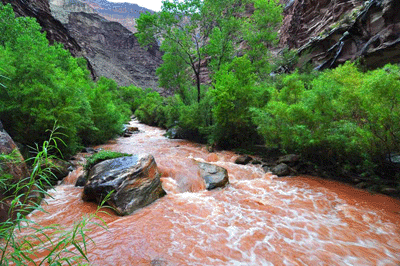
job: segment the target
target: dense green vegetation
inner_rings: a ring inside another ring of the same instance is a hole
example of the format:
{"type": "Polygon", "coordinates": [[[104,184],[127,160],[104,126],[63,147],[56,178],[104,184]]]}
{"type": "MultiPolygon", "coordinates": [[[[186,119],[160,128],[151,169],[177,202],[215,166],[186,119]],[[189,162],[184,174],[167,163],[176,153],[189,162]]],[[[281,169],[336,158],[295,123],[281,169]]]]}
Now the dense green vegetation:
{"type": "Polygon", "coordinates": [[[18,142],[25,145],[31,145],[35,143],[41,143],[49,137],[44,133],[53,126],[56,120],[61,129],[60,133],[64,134],[63,140],[66,145],[61,148],[65,155],[71,154],[77,151],[81,146],[103,142],[113,137],[122,130],[123,124],[129,117],[134,104],[131,98],[139,89],[132,87],[119,88],[115,82],[101,77],[97,82],[93,82],[86,67],[86,60],[79,58],[73,58],[68,51],[58,44],[50,46],[38,23],[33,18],[21,17],[16,18],[10,5],[6,6],[0,5],[0,67],[0,119],[11,136],[18,142]]]}
{"type": "Polygon", "coordinates": [[[247,147],[253,144],[261,144],[287,152],[295,152],[319,165],[332,170],[337,174],[359,175],[372,179],[382,177],[400,179],[395,169],[388,167],[390,156],[399,152],[400,124],[400,71],[398,66],[388,65],[381,69],[363,72],[354,64],[346,64],[335,69],[322,72],[311,71],[308,65],[289,74],[269,74],[275,69],[292,69],[297,62],[293,53],[285,50],[280,57],[269,57],[268,49],[276,36],[274,32],[280,18],[281,10],[275,1],[233,1],[228,3],[236,8],[227,10],[224,1],[204,1],[165,2],[161,13],[142,15],[138,22],[140,40],[145,46],[156,38],[163,40],[161,47],[164,52],[164,63],[159,70],[161,85],[175,91],[174,97],[164,98],[154,92],[147,94],[135,114],[142,121],[149,124],[174,129],[178,136],[204,142],[224,148],[247,147]],[[252,14],[243,16],[247,6],[252,3],[255,9],[252,14]],[[201,83],[198,74],[203,70],[210,80],[201,83]],[[201,60],[208,62],[200,67],[201,60]]]}

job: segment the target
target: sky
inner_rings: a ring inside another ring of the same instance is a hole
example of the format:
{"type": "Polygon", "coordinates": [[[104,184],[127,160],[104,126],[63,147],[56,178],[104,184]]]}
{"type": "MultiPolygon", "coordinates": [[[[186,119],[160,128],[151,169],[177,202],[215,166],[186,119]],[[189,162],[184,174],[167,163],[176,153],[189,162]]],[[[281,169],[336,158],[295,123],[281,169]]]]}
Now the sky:
{"type": "Polygon", "coordinates": [[[124,2],[136,4],[142,7],[144,7],[154,11],[159,11],[161,10],[162,0],[107,0],[110,2],[124,2]]]}

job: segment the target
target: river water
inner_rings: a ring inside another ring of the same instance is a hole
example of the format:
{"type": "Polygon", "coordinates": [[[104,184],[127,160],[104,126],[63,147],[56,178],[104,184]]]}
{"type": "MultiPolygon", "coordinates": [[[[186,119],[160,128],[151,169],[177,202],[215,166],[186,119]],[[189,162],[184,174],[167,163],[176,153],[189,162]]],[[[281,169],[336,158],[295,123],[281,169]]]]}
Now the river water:
{"type": "MultiPolygon", "coordinates": [[[[113,214],[100,214],[109,227],[106,231],[103,227],[88,225],[91,230],[88,234],[96,244],[88,244],[88,256],[91,265],[257,265],[400,265],[400,201],[381,195],[374,195],[343,184],[312,177],[277,178],[271,174],[265,174],[259,165],[242,166],[233,163],[237,155],[226,151],[209,153],[205,146],[181,140],[171,140],[164,137],[165,131],[132,121],[131,125],[139,128],[140,132],[128,138],[120,138],[100,147],[104,149],[136,154],[149,153],[154,156],[162,175],[162,184],[168,195],[129,216],[119,217],[113,214]],[[200,177],[197,161],[212,163],[227,168],[231,184],[222,189],[207,191],[200,177]]],[[[42,206],[47,213],[35,211],[30,218],[43,225],[55,223],[69,227],[83,216],[96,211],[96,204],[81,201],[82,188],[73,187],[78,171],[73,171],[63,184],[50,191],[51,195],[42,206]]]]}

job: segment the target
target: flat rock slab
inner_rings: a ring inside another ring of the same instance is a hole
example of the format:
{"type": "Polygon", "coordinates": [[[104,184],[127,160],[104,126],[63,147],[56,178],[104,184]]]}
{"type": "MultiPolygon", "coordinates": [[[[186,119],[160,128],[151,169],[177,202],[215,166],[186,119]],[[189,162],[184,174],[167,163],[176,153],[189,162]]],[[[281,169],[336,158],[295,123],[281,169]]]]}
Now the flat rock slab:
{"type": "Polygon", "coordinates": [[[227,171],[225,168],[218,166],[212,164],[199,162],[200,171],[200,175],[204,180],[206,185],[206,189],[209,190],[220,187],[224,187],[228,182],[229,184],[229,179],[227,171]]]}
{"type": "Polygon", "coordinates": [[[136,210],[150,204],[166,194],[161,185],[160,176],[156,163],[152,155],[135,155],[131,156],[107,160],[93,166],[89,173],[87,182],[84,187],[82,198],[87,201],[94,201],[100,204],[108,194],[113,191],[106,203],[112,206],[118,215],[128,215],[132,213],[136,210]]]}

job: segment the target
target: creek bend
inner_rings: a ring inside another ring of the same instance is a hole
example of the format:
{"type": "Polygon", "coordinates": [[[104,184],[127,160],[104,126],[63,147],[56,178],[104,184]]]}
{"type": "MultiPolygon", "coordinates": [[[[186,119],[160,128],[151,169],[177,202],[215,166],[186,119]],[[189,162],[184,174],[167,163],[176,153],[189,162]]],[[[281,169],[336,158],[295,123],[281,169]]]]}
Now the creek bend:
{"type": "MultiPolygon", "coordinates": [[[[103,149],[135,154],[146,153],[153,155],[162,174],[162,185],[168,195],[126,217],[101,214],[108,226],[108,230],[92,225],[88,234],[96,244],[88,244],[90,265],[364,265],[400,265],[400,201],[381,195],[374,195],[337,182],[311,177],[276,178],[270,174],[265,174],[260,166],[233,164],[236,154],[226,151],[209,153],[205,146],[181,140],[165,139],[163,130],[131,121],[131,125],[139,128],[140,132],[128,138],[119,138],[99,147],[103,149]],[[226,188],[207,191],[199,175],[197,161],[213,163],[228,170],[230,183],[226,188]]],[[[82,188],[74,187],[77,171],[73,171],[65,180],[63,184],[50,191],[51,196],[41,205],[47,213],[35,211],[29,217],[41,225],[58,224],[70,226],[84,215],[96,212],[96,204],[81,201],[82,188]]]]}

